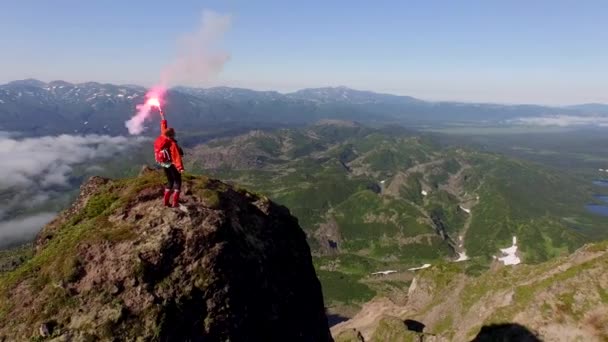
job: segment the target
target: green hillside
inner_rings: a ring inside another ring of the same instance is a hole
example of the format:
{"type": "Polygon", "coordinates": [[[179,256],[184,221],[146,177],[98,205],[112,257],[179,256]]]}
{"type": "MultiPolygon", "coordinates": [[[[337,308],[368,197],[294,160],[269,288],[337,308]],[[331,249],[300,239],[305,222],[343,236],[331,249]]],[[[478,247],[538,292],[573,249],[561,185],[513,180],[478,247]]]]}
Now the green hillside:
{"type": "Polygon", "coordinates": [[[605,236],[600,227],[607,219],[585,213],[584,205],[593,199],[592,187],[581,180],[547,170],[535,164],[468,149],[442,148],[430,138],[399,129],[371,129],[354,123],[333,121],[302,129],[286,129],[269,132],[255,131],[235,138],[215,140],[208,144],[198,146],[189,151],[187,158],[191,170],[236,182],[266,195],[289,208],[307,232],[328,302],[333,304],[362,303],[377,293],[387,293],[411,280],[411,272],[399,272],[399,276],[379,279],[369,273],[390,269],[401,271],[424,264],[456,259],[458,253],[464,252],[485,268],[500,249],[511,246],[512,236],[517,236],[520,253],[524,263],[538,263],[573,251],[585,242],[605,236]]]}

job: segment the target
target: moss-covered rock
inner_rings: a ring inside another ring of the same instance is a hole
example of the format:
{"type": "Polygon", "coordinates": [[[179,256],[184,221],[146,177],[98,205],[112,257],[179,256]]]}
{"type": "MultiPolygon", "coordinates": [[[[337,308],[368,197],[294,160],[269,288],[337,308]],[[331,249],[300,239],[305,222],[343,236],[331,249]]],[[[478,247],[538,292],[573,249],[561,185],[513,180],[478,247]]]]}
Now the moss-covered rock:
{"type": "Polygon", "coordinates": [[[360,332],[359,332],[355,329],[349,329],[342,332],[335,338],[335,342],[364,342],[364,338],[362,336],[360,332]]]}
{"type": "Polygon", "coordinates": [[[409,331],[404,323],[404,321],[398,318],[390,316],[382,317],[371,339],[372,342],[383,342],[387,341],[396,342],[418,342],[420,339],[420,333],[409,331]]]}
{"type": "Polygon", "coordinates": [[[81,195],[71,208],[62,213],[38,234],[34,255],[17,268],[0,276],[0,341],[43,340],[53,338],[72,340],[210,341],[239,340],[262,341],[331,341],[324,309],[323,298],[304,233],[286,208],[277,205],[265,198],[205,177],[185,176],[181,208],[167,208],[162,205],[163,176],[156,172],[145,172],[135,179],[113,180],[94,178],[82,186],[81,195]]]}

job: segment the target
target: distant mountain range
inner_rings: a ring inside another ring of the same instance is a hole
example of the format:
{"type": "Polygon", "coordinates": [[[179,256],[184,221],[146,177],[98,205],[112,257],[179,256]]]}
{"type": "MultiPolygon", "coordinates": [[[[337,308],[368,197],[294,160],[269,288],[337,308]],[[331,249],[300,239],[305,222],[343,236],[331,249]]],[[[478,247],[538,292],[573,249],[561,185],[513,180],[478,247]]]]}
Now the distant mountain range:
{"type": "MultiPolygon", "coordinates": [[[[608,114],[608,105],[596,104],[586,104],[559,108],[533,105],[507,105],[451,102],[429,102],[410,97],[356,90],[345,87],[333,87],[306,89],[286,94],[273,91],[258,91],[246,89],[225,87],[203,88],[175,87],[168,91],[166,110],[173,125],[180,130],[194,133],[216,127],[225,127],[229,124],[239,126],[290,125],[308,124],[323,119],[339,119],[382,124],[393,123],[428,124],[450,122],[499,122],[516,118],[552,115],[608,114]]],[[[146,88],[135,85],[117,85],[92,82],[74,84],[63,81],[44,82],[32,79],[11,82],[0,86],[0,130],[21,132],[27,135],[40,135],[66,133],[92,133],[118,135],[127,133],[124,123],[134,113],[136,104],[140,103],[146,92],[146,88]]]]}
{"type": "Polygon", "coordinates": [[[608,106],[607,104],[595,103],[588,103],[586,104],[582,104],[569,106],[565,107],[569,109],[581,110],[580,111],[596,113],[601,114],[607,114],[608,112],[608,106]]]}

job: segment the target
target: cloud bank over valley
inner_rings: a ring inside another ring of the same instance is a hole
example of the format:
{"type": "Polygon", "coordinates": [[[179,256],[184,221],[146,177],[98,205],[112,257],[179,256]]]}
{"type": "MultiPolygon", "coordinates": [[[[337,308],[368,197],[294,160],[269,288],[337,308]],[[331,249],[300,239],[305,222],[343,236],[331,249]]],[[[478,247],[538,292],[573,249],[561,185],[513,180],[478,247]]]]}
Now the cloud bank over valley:
{"type": "Polygon", "coordinates": [[[95,163],[101,159],[117,157],[140,145],[146,139],[120,136],[94,135],[70,135],[48,136],[33,138],[20,138],[15,134],[7,132],[0,132],[0,159],[4,162],[0,172],[0,247],[32,238],[42,226],[51,220],[60,206],[60,202],[64,203],[73,192],[76,185],[71,182],[75,169],[82,169],[81,173],[103,170],[95,163]]]}

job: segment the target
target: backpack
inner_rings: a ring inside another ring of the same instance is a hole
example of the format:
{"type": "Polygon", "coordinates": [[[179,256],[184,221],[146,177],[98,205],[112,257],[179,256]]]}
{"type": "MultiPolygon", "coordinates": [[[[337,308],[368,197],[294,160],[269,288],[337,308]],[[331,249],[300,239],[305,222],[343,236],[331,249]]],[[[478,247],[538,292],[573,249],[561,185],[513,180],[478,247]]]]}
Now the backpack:
{"type": "Polygon", "coordinates": [[[164,136],[159,136],[154,143],[154,151],[155,161],[161,166],[166,168],[172,166],[172,161],[170,152],[171,140],[164,136]]]}

